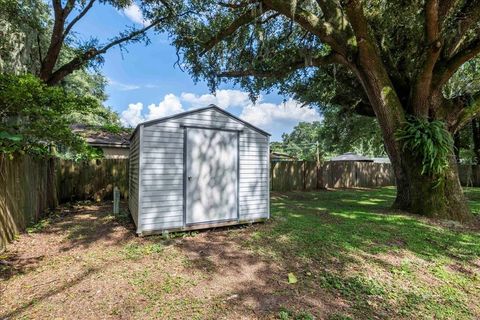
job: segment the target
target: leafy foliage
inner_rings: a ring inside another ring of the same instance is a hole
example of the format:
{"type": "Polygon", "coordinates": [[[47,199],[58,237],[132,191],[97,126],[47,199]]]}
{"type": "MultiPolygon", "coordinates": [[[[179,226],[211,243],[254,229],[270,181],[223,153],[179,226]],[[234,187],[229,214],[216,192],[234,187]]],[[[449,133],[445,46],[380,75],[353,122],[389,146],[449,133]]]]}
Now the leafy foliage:
{"type": "Polygon", "coordinates": [[[102,115],[104,108],[92,97],[75,94],[67,91],[60,87],[48,87],[37,78],[31,75],[16,76],[12,75],[0,75],[0,151],[6,153],[28,153],[38,155],[59,155],[58,151],[67,152],[74,158],[79,157],[96,157],[100,155],[96,150],[88,146],[83,138],[73,133],[70,127],[72,123],[71,114],[75,112],[86,116],[94,114],[102,115]]]}
{"type": "Polygon", "coordinates": [[[289,154],[303,160],[316,160],[317,154],[317,147],[321,157],[335,156],[347,152],[354,152],[368,156],[381,156],[385,155],[385,151],[379,127],[375,119],[370,117],[362,116],[349,112],[347,112],[338,107],[323,110],[323,121],[309,123],[303,122],[298,124],[291,133],[282,135],[282,142],[270,145],[272,150],[289,154]]]}
{"type": "Polygon", "coordinates": [[[402,129],[398,130],[396,134],[398,140],[402,142],[404,151],[412,152],[410,153],[421,161],[422,167],[421,173],[425,175],[437,176],[441,176],[449,166],[449,157],[452,153],[453,140],[449,132],[447,131],[443,122],[437,120],[433,121],[429,121],[426,119],[413,117],[409,117],[404,124],[402,129]]]}

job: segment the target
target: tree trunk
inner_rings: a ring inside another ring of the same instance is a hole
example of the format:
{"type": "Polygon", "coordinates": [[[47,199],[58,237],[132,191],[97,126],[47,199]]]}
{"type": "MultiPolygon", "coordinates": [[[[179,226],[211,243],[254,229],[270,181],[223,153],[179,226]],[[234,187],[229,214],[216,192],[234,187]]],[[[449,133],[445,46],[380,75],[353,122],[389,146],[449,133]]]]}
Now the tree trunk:
{"type": "MultiPolygon", "coordinates": [[[[438,179],[422,175],[421,161],[412,156],[411,153],[403,149],[394,134],[384,130],[382,130],[386,149],[392,164],[396,180],[397,194],[393,207],[412,213],[430,217],[461,221],[470,221],[473,217],[470,211],[460,183],[458,172],[458,166],[453,151],[450,157],[449,166],[446,171],[445,177],[441,179],[440,184],[438,179]]],[[[401,123],[385,123],[385,119],[378,117],[380,126],[400,127],[401,123]]]]}
{"type": "Polygon", "coordinates": [[[413,213],[430,217],[461,221],[469,221],[473,217],[470,212],[459,179],[457,163],[453,154],[451,155],[449,165],[445,177],[440,180],[430,177],[421,174],[421,167],[420,162],[409,154],[405,153],[400,161],[403,165],[394,167],[397,186],[397,196],[393,207],[413,213]]]}

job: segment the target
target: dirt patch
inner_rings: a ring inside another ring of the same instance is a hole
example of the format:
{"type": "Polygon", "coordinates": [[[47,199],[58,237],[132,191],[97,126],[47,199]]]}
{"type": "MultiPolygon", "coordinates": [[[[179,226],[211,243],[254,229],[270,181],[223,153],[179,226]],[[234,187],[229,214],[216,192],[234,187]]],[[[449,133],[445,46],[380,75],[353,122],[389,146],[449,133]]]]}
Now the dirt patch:
{"type": "Polygon", "coordinates": [[[128,319],[136,318],[181,319],[233,319],[274,319],[284,309],[305,312],[324,319],[329,315],[347,308],[346,302],[321,289],[312,275],[275,262],[249,250],[244,244],[258,226],[203,231],[190,237],[165,240],[158,236],[139,238],[135,236],[133,223],[127,218],[119,219],[111,216],[111,204],[103,203],[98,205],[88,204],[62,207],[46,226],[30,234],[21,235],[1,257],[0,272],[0,319],[35,318],[128,319]],[[288,272],[295,272],[300,280],[295,284],[288,284],[288,272]]]}

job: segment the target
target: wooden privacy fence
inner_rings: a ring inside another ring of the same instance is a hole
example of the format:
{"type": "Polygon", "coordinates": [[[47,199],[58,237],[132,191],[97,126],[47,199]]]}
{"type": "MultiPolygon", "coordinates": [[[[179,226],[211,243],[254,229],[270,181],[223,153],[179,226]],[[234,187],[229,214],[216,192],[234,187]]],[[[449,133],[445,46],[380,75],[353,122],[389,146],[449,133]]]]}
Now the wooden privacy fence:
{"type": "Polygon", "coordinates": [[[359,162],[345,162],[340,161],[336,162],[326,162],[322,167],[322,174],[323,188],[344,188],[367,187],[378,187],[395,185],[395,179],[391,165],[387,163],[359,162]]]}
{"type": "MultiPolygon", "coordinates": [[[[95,200],[112,199],[113,187],[118,186],[123,197],[128,197],[128,159],[107,159],[77,162],[54,159],[37,159],[27,156],[15,156],[12,160],[0,153],[0,252],[6,243],[12,240],[17,233],[25,229],[28,225],[36,222],[43,217],[48,209],[56,206],[58,202],[90,199],[95,200]]],[[[277,162],[272,161],[270,169],[270,187],[272,191],[312,190],[328,188],[377,187],[394,185],[395,181],[391,165],[367,162],[328,162],[319,167],[315,162],[299,161],[277,162]]],[[[460,182],[465,186],[480,186],[480,166],[459,165],[460,182]]]]}
{"type": "Polygon", "coordinates": [[[102,159],[88,161],[78,162],[63,160],[57,161],[57,175],[58,195],[59,201],[64,202],[74,200],[83,200],[90,199],[98,201],[105,199],[111,199],[113,194],[113,189],[116,185],[120,190],[122,197],[126,198],[128,195],[128,159],[102,159]]]}
{"type": "Polygon", "coordinates": [[[0,252],[5,248],[6,244],[14,239],[15,235],[24,230],[28,226],[37,222],[46,215],[49,208],[54,208],[60,202],[89,199],[100,200],[111,198],[114,186],[118,186],[123,197],[128,197],[128,160],[106,159],[83,162],[75,162],[56,159],[39,159],[28,156],[15,155],[12,159],[0,153],[0,252]]]}
{"type": "Polygon", "coordinates": [[[22,231],[29,225],[36,222],[45,215],[46,209],[55,207],[57,203],[55,180],[55,159],[36,159],[26,156],[15,156],[12,160],[3,154],[0,154],[0,252],[4,249],[7,243],[13,240],[15,236],[18,232],[22,231]]]}
{"type": "Polygon", "coordinates": [[[342,188],[390,186],[395,184],[393,172],[390,164],[366,162],[328,162],[318,167],[317,162],[297,161],[289,161],[287,162],[271,162],[271,178],[270,182],[272,191],[309,190],[328,188],[342,188]]]}
{"type": "Polygon", "coordinates": [[[306,190],[313,190],[318,189],[321,184],[319,184],[319,178],[321,178],[321,168],[317,166],[316,162],[298,161],[286,161],[278,162],[272,161],[270,165],[270,189],[273,191],[306,190]]]}

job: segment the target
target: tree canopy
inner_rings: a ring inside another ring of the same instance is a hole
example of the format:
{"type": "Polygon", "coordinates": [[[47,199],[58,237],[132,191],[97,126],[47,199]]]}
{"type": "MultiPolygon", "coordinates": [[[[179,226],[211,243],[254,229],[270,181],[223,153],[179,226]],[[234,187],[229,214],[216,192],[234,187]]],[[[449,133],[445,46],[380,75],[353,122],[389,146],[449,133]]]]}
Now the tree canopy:
{"type": "Polygon", "coordinates": [[[448,144],[453,140],[447,137],[427,144],[450,152],[442,153],[441,163],[448,163],[442,171],[426,172],[418,168],[423,161],[433,161],[437,154],[424,149],[417,153],[405,149],[416,144],[397,138],[397,132],[406,129],[410,120],[426,126],[412,126],[418,133],[409,136],[413,140],[421,135],[423,129],[437,131],[439,120],[448,135],[454,134],[476,117],[480,110],[480,93],[466,85],[468,81],[468,63],[475,60],[480,52],[480,2],[476,0],[427,0],[423,1],[351,0],[265,0],[209,1],[185,0],[178,6],[190,12],[169,27],[185,68],[196,78],[207,80],[212,90],[228,78],[250,91],[253,97],[261,90],[275,90],[292,95],[299,100],[323,108],[339,107],[359,113],[376,117],[381,130],[386,150],[394,167],[397,186],[396,207],[421,214],[445,216],[454,219],[467,219],[470,215],[461,191],[457,171],[450,159],[453,154],[453,147],[434,143],[448,144]]]}
{"type": "Polygon", "coordinates": [[[322,159],[348,152],[354,152],[368,156],[385,156],[385,151],[379,127],[374,118],[353,114],[342,109],[338,108],[324,109],[322,121],[318,121],[310,123],[302,122],[295,127],[291,133],[284,133],[282,136],[282,142],[278,143],[272,144],[271,149],[275,151],[287,153],[300,159],[313,161],[317,159],[317,151],[322,159]]]}
{"type": "Polygon", "coordinates": [[[0,104],[2,108],[0,112],[0,152],[9,154],[18,153],[26,153],[43,156],[58,155],[68,153],[76,157],[94,157],[100,155],[94,149],[89,147],[83,139],[71,131],[72,118],[73,113],[84,115],[94,114],[100,116],[105,113],[103,108],[95,98],[72,93],[67,91],[60,87],[49,87],[36,77],[29,75],[18,76],[12,75],[0,75],[0,104]]]}
{"type": "MultiPolygon", "coordinates": [[[[103,105],[107,97],[105,90],[107,80],[97,67],[101,59],[101,53],[70,69],[55,81],[50,81],[42,75],[47,57],[53,54],[56,61],[49,77],[53,75],[64,66],[69,64],[85,52],[89,47],[100,44],[95,39],[85,43],[78,40],[75,34],[71,32],[73,25],[87,13],[97,1],[54,1],[50,6],[42,0],[18,0],[14,1],[0,0],[3,9],[0,13],[0,24],[2,35],[0,39],[0,82],[1,88],[0,107],[0,150],[7,153],[22,152],[38,155],[46,155],[67,156],[73,158],[96,157],[101,154],[87,146],[83,138],[71,132],[71,124],[83,124],[97,126],[103,129],[118,131],[120,124],[118,115],[103,105]],[[59,52],[52,53],[52,44],[55,26],[60,18],[64,24],[59,52]],[[55,15],[55,6],[61,6],[65,12],[61,18],[55,15]]],[[[98,1],[119,8],[129,5],[132,1],[98,1]]],[[[145,40],[144,34],[139,34],[132,39],[117,43],[123,45],[133,41],[145,40]]]]}
{"type": "Polygon", "coordinates": [[[88,40],[82,40],[76,36],[74,29],[78,22],[88,15],[96,5],[110,5],[113,9],[122,10],[135,3],[131,0],[49,0],[50,7],[46,2],[39,0],[0,0],[1,7],[0,20],[4,38],[0,42],[0,68],[6,72],[29,71],[37,76],[49,85],[56,85],[76,70],[86,67],[96,67],[103,63],[103,56],[107,51],[116,46],[122,49],[128,44],[142,42],[148,45],[149,41],[147,31],[162,24],[174,18],[174,13],[168,0],[160,1],[142,1],[140,7],[145,18],[145,25],[139,27],[134,25],[128,26],[114,34],[107,40],[102,42],[95,35],[91,35],[88,40]]]}

